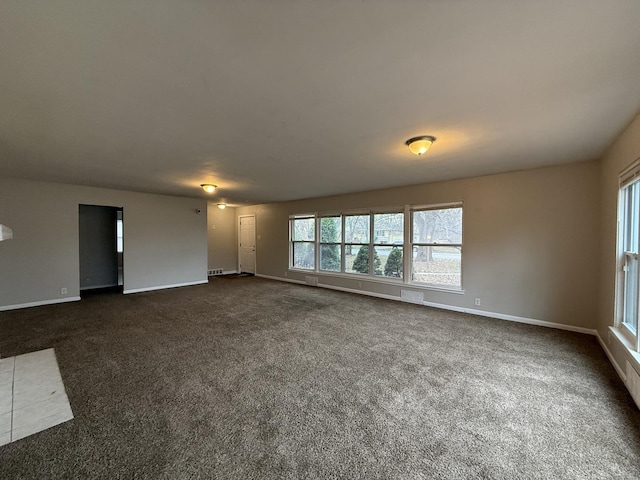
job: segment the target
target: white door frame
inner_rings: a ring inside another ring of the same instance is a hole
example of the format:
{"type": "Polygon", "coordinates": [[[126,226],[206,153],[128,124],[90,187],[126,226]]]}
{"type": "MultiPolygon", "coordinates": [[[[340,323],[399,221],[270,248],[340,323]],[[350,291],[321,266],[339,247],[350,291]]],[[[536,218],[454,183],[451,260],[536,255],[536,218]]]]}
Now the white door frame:
{"type": "Polygon", "coordinates": [[[242,236],[241,227],[241,218],[247,218],[252,217],[254,220],[254,247],[255,245],[254,254],[254,276],[257,272],[257,260],[256,223],[256,214],[247,214],[245,215],[239,215],[237,223],[237,245],[238,249],[237,264],[237,269],[238,273],[242,273],[241,268],[241,254],[242,256],[241,247],[241,234],[242,236]]]}

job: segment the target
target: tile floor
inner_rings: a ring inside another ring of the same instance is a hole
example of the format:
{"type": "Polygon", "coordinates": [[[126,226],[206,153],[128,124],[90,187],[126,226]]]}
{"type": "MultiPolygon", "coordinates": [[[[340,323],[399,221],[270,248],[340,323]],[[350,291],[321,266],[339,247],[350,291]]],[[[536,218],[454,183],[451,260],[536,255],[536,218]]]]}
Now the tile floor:
{"type": "Polygon", "coordinates": [[[73,419],[73,414],[64,387],[53,348],[17,356],[0,359],[0,445],[10,443],[64,422],[73,419]]]}

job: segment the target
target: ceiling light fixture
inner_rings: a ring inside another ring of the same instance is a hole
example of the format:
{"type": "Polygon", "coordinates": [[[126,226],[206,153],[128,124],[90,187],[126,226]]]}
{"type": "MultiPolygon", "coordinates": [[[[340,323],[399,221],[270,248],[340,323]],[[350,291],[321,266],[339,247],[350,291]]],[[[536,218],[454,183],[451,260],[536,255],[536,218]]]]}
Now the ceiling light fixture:
{"type": "Polygon", "coordinates": [[[220,209],[224,209],[226,208],[226,204],[224,203],[221,203],[217,204],[217,207],[220,209]]]}
{"type": "Polygon", "coordinates": [[[411,152],[417,155],[421,155],[425,153],[436,139],[436,137],[429,135],[424,135],[411,138],[404,143],[409,147],[411,152]]]}
{"type": "Polygon", "coordinates": [[[201,186],[205,192],[209,193],[213,193],[217,187],[217,185],[209,184],[201,184],[201,186]]]}
{"type": "Polygon", "coordinates": [[[8,240],[13,238],[13,233],[12,229],[4,225],[0,224],[0,241],[8,240]]]}

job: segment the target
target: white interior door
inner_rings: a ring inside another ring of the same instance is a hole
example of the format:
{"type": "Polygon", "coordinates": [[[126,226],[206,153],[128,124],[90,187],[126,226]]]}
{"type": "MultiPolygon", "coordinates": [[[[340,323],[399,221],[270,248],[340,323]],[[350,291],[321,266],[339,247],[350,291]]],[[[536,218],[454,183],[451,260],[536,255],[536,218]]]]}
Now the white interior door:
{"type": "Polygon", "coordinates": [[[256,246],[255,223],[255,216],[253,215],[239,217],[239,273],[250,273],[255,274],[256,246]]]}

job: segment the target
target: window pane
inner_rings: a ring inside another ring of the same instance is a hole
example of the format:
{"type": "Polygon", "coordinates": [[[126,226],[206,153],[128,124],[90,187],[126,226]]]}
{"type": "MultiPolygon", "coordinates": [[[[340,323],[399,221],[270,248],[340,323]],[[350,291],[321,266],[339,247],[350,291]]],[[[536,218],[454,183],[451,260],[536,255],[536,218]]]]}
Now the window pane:
{"type": "Polygon", "coordinates": [[[369,274],[369,263],[368,259],[369,253],[369,245],[345,245],[345,272],[350,273],[354,273],[369,274]]]}
{"type": "Polygon", "coordinates": [[[374,243],[379,244],[392,244],[401,245],[404,241],[404,213],[391,213],[387,214],[374,214],[374,243]]]}
{"type": "Polygon", "coordinates": [[[344,239],[345,243],[369,243],[369,235],[370,215],[347,215],[345,218],[345,226],[344,239]]]}
{"type": "Polygon", "coordinates": [[[335,217],[322,217],[320,220],[320,242],[325,243],[341,243],[341,219],[340,215],[335,217]]]}
{"type": "Polygon", "coordinates": [[[437,286],[452,287],[461,287],[461,249],[458,247],[434,246],[414,246],[412,256],[412,279],[417,282],[425,283],[437,286]]]}
{"type": "Polygon", "coordinates": [[[298,219],[292,219],[292,240],[297,241],[307,240],[308,241],[315,241],[315,218],[302,218],[298,219]]]}
{"type": "Polygon", "coordinates": [[[116,220],[116,237],[117,243],[116,250],[119,254],[123,252],[123,220],[116,220]]]}
{"type": "Polygon", "coordinates": [[[315,244],[306,242],[292,242],[293,254],[293,268],[310,269],[314,269],[315,244]]]}
{"type": "Polygon", "coordinates": [[[446,209],[415,211],[413,213],[413,242],[418,243],[462,244],[462,208],[448,208],[446,209]]]}
{"type": "Polygon", "coordinates": [[[628,326],[633,333],[637,333],[638,323],[638,276],[639,272],[637,255],[633,254],[625,254],[625,258],[624,297],[624,304],[623,323],[628,326]]]}
{"type": "Polygon", "coordinates": [[[638,210],[639,204],[639,196],[640,184],[634,183],[625,188],[625,233],[624,237],[625,241],[625,244],[623,248],[625,251],[638,252],[639,244],[639,229],[638,220],[640,213],[638,210]]]}
{"type": "Polygon", "coordinates": [[[320,270],[335,271],[339,272],[341,269],[340,246],[339,244],[321,244],[319,252],[320,252],[320,270]]]}
{"type": "Polygon", "coordinates": [[[376,262],[375,258],[378,257],[379,269],[375,270],[374,274],[388,277],[399,278],[403,278],[403,250],[402,246],[375,246],[374,249],[375,254],[374,258],[374,262],[376,262]]]}

